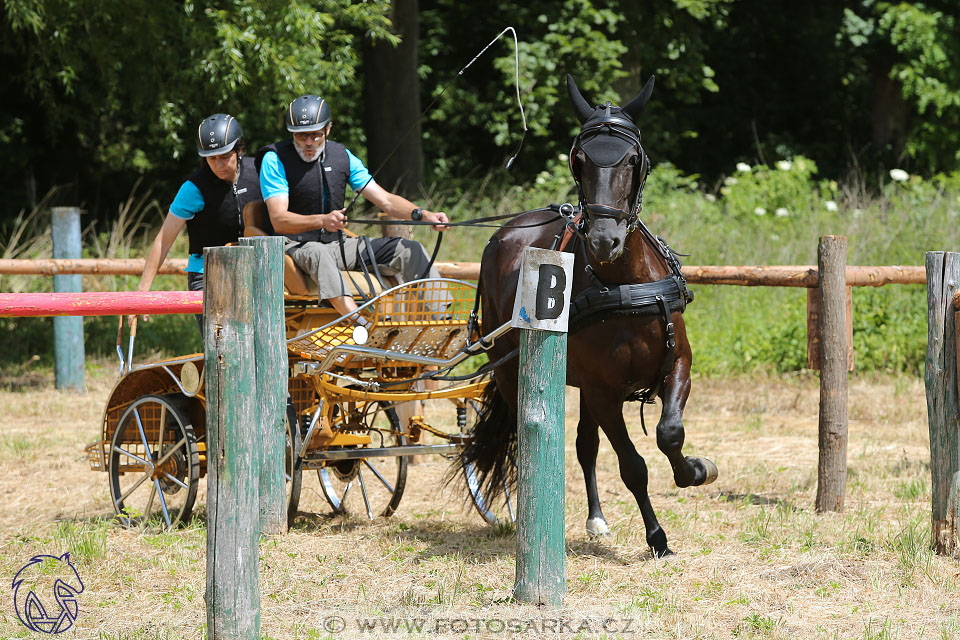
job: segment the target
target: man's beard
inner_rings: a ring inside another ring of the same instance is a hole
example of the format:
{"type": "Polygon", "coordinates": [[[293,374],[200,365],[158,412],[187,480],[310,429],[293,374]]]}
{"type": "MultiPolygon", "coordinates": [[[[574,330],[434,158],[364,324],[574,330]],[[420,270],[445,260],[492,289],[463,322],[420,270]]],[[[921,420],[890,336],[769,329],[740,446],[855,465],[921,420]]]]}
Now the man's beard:
{"type": "Polygon", "coordinates": [[[319,159],[322,154],[325,144],[320,146],[317,150],[315,154],[312,158],[307,158],[304,153],[300,146],[294,142],[294,147],[296,152],[301,159],[306,162],[313,162],[319,159]]]}

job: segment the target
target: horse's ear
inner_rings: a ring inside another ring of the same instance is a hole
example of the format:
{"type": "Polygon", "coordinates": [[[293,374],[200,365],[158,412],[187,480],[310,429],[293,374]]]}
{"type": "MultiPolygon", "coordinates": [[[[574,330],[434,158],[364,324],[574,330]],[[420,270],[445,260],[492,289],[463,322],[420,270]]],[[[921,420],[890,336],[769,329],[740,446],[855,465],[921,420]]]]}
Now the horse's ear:
{"type": "Polygon", "coordinates": [[[70,552],[67,552],[62,555],[59,559],[68,563],[70,562],[70,552]]]}
{"type": "Polygon", "coordinates": [[[576,117],[582,125],[587,119],[592,114],[594,110],[583,96],[577,86],[572,76],[567,74],[567,89],[576,117]]]}
{"type": "Polygon", "coordinates": [[[639,94],[627,104],[622,109],[636,122],[644,110],[646,105],[651,97],[655,81],[655,76],[651,75],[646,84],[639,94]]]}

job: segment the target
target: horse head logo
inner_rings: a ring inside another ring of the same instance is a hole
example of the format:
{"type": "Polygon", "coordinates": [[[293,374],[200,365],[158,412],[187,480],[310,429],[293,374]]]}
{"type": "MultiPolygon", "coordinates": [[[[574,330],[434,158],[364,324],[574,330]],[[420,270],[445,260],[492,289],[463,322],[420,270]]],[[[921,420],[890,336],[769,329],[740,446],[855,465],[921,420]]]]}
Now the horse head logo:
{"type": "Polygon", "coordinates": [[[39,555],[32,557],[28,563],[17,572],[12,584],[16,614],[21,623],[32,631],[50,634],[58,634],[70,628],[76,619],[78,612],[78,605],[76,596],[85,589],[80,577],[70,560],[69,552],[59,557],[47,555],[39,555]]]}

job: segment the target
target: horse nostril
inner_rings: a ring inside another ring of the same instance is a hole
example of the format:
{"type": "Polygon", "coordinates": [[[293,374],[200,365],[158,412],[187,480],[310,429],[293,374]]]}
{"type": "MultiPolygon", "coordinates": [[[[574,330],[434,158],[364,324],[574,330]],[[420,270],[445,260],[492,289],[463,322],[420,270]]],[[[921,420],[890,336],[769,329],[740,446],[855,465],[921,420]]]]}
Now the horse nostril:
{"type": "Polygon", "coordinates": [[[612,238],[611,243],[611,248],[614,250],[618,248],[620,244],[620,239],[615,237],[616,238],[612,238]]]}

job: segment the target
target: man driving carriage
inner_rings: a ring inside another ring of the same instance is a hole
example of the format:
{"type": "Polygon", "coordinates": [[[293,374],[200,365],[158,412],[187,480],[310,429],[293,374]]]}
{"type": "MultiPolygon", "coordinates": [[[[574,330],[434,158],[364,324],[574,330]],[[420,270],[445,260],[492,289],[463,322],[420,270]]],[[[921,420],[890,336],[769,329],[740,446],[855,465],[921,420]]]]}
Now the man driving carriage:
{"type": "Polygon", "coordinates": [[[327,300],[342,316],[353,312],[358,307],[345,286],[339,271],[375,264],[392,270],[406,281],[421,277],[438,277],[422,245],[415,241],[399,238],[343,237],[348,221],[344,208],[345,192],[347,185],[394,219],[434,222],[434,229],[442,231],[448,219],[445,213],[426,210],[378,185],[363,163],[343,145],[328,138],[332,125],[332,112],[328,103],[317,95],[303,95],[290,102],[285,117],[286,128],[293,136],[261,148],[256,155],[256,165],[260,175],[260,184],[273,232],[287,236],[285,250],[297,265],[317,282],[319,301],[327,300]]]}

